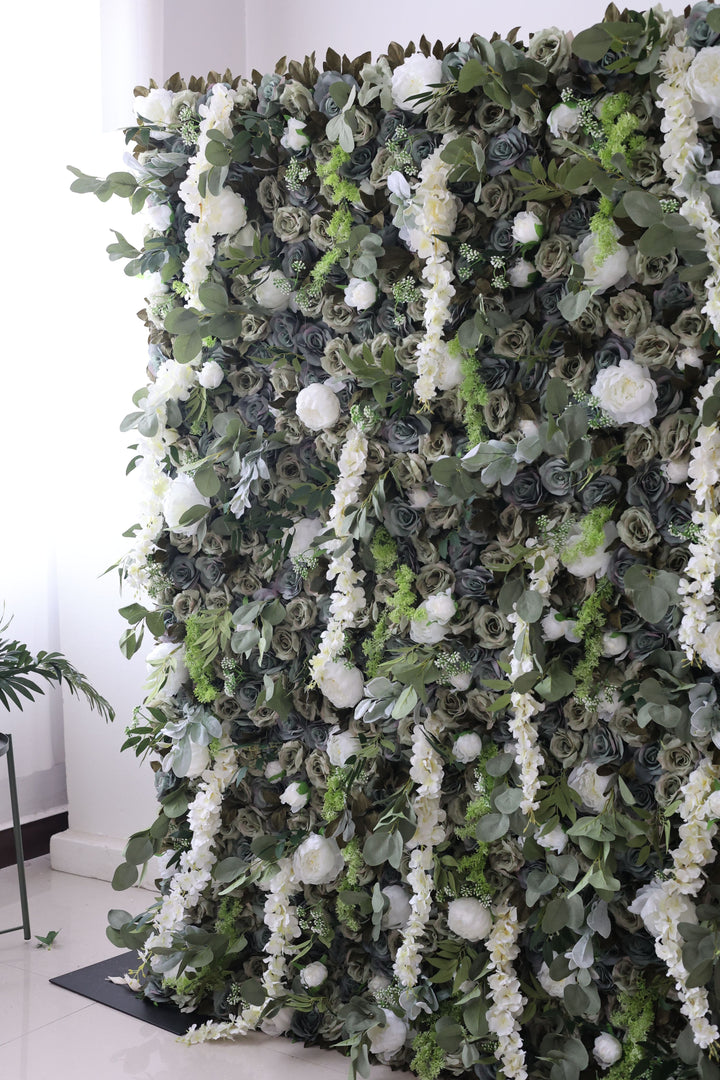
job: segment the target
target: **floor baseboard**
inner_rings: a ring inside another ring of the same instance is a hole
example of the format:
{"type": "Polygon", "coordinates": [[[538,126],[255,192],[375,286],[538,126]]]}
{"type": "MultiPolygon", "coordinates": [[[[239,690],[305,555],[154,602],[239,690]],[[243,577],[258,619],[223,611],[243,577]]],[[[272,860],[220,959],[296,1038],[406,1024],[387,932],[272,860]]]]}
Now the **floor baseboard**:
{"type": "MultiPolygon", "coordinates": [[[[52,835],[68,829],[68,813],[65,811],[25,823],[21,827],[24,853],[24,857],[26,861],[48,853],[50,849],[50,842],[52,835]]],[[[16,860],[13,829],[11,827],[0,831],[0,869],[15,864],[16,860]]]]}

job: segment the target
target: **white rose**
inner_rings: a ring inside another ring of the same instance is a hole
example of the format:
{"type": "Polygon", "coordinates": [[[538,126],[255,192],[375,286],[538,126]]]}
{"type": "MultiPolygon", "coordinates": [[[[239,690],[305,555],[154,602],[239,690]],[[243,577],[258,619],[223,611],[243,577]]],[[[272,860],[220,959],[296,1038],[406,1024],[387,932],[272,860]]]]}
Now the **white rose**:
{"type": "Polygon", "coordinates": [[[689,473],[689,458],[685,458],[679,460],[666,462],[664,468],[665,475],[670,483],[675,484],[680,484],[687,481],[689,473]]]}
{"type": "Polygon", "coordinates": [[[374,304],[377,297],[377,286],[371,281],[365,280],[361,278],[351,277],[344,291],[344,299],[347,306],[361,311],[370,308],[374,304]]]}
{"type": "Polygon", "coordinates": [[[489,934],[493,924],[492,916],[488,908],[480,901],[472,897],[467,897],[454,900],[449,904],[447,920],[449,929],[455,934],[471,942],[476,942],[485,938],[489,934]]]}
{"type": "Polygon", "coordinates": [[[696,116],[701,120],[711,117],[715,120],[720,120],[720,45],[700,49],[687,72],[687,86],[695,104],[696,116]]]}
{"type": "Polygon", "coordinates": [[[288,122],[281,140],[281,145],[290,150],[295,152],[303,150],[310,142],[309,138],[305,133],[305,122],[291,117],[288,122]]]}
{"type": "Polygon", "coordinates": [[[176,695],[189,678],[188,671],[184,661],[185,653],[185,645],[168,642],[158,642],[146,656],[146,661],[148,673],[148,682],[150,682],[157,668],[167,664],[165,683],[159,692],[153,697],[153,701],[166,700],[176,695]],[[173,658],[168,664],[168,658],[173,658]]]}
{"type": "Polygon", "coordinates": [[[364,681],[362,673],[357,667],[348,667],[345,663],[337,661],[329,661],[323,668],[317,679],[317,685],[328,701],[336,708],[347,708],[354,707],[363,698],[364,681]]]}
{"type": "Polygon", "coordinates": [[[472,673],[469,671],[465,671],[451,676],[449,682],[457,690],[464,693],[470,686],[472,682],[472,673]]]}
{"type": "Polygon", "coordinates": [[[720,672],[720,619],[710,623],[706,628],[702,636],[702,644],[701,653],[703,661],[715,672],[720,672]]]}
{"type": "Polygon", "coordinates": [[[332,765],[338,767],[344,766],[350,757],[359,753],[361,746],[359,739],[347,731],[342,731],[336,726],[331,729],[327,742],[326,752],[332,765]]]}
{"type": "Polygon", "coordinates": [[[264,774],[266,779],[272,782],[276,782],[284,776],[284,770],[279,760],[274,760],[267,763],[264,774]]]}
{"type": "Polygon", "coordinates": [[[604,633],[602,639],[602,655],[605,657],[611,657],[618,656],[625,652],[628,646],[628,639],[626,635],[622,633],[613,631],[604,633]]]}
{"type": "Polygon", "coordinates": [[[566,986],[575,984],[577,981],[577,975],[573,972],[565,978],[561,980],[555,980],[550,977],[548,965],[543,961],[537,974],[537,978],[541,986],[551,997],[558,998],[562,998],[566,986]]]}
{"type": "Polygon", "coordinates": [[[597,1063],[605,1070],[621,1059],[623,1053],[622,1046],[618,1039],[608,1033],[602,1033],[596,1037],[593,1048],[593,1054],[597,1063]]]}
{"type": "Polygon", "coordinates": [[[431,620],[446,624],[452,619],[455,613],[457,605],[450,595],[450,589],[441,593],[433,595],[425,600],[423,606],[431,620]]]}
{"type": "Polygon", "coordinates": [[[604,368],[599,372],[591,389],[592,395],[597,398],[603,411],[620,426],[631,424],[646,426],[657,413],[656,401],[658,390],[656,384],[647,368],[629,359],[621,359],[617,365],[604,368]]]}
{"type": "Polygon", "coordinates": [[[171,208],[169,204],[164,202],[152,203],[147,201],[144,207],[144,217],[149,227],[157,232],[163,232],[169,227],[171,219],[171,208]]]}
{"type": "Polygon", "coordinates": [[[476,759],[482,751],[482,741],[480,737],[477,733],[472,732],[461,734],[453,745],[452,752],[454,759],[462,763],[468,763],[476,759]]]}
{"type": "Polygon", "coordinates": [[[540,218],[533,211],[522,211],[516,215],[513,223],[512,234],[516,242],[520,244],[533,244],[538,242],[542,235],[543,230],[540,218]]]}
{"type": "Polygon", "coordinates": [[[433,84],[442,83],[442,62],[434,57],[425,57],[420,53],[414,53],[393,71],[391,83],[393,101],[400,108],[416,113],[425,112],[431,101],[408,100],[415,95],[427,92],[433,84]]]}
{"type": "Polygon", "coordinates": [[[410,620],[410,637],[417,644],[436,644],[443,640],[447,632],[447,624],[455,613],[456,605],[450,595],[450,590],[430,597],[420,606],[419,610],[427,615],[427,619],[410,620]]]}
{"type": "Polygon", "coordinates": [[[192,778],[200,776],[210,765],[210,754],[207,746],[191,742],[191,757],[190,762],[185,771],[185,777],[192,778]]]}
{"type": "Polygon", "coordinates": [[[255,289],[255,299],[260,306],[269,311],[277,312],[286,310],[289,303],[291,290],[287,279],[280,270],[275,270],[263,277],[255,289]]]}
{"type": "Polygon", "coordinates": [[[272,1017],[264,1019],[260,1024],[260,1029],[266,1034],[276,1037],[285,1034],[290,1028],[294,1014],[294,1010],[288,1007],[284,1007],[272,1017]]]}
{"type": "Polygon", "coordinates": [[[585,807],[598,813],[604,809],[609,797],[607,789],[611,781],[611,775],[601,776],[597,772],[598,767],[590,762],[584,762],[572,770],[568,777],[568,785],[579,794],[585,807]]]}
{"type": "Polygon", "coordinates": [[[582,265],[584,272],[584,284],[586,288],[591,288],[600,294],[615,285],[628,273],[629,249],[625,247],[620,246],[598,264],[599,253],[595,234],[591,233],[581,242],[575,257],[576,261],[582,265]]]}
{"type": "Polygon", "coordinates": [[[310,834],[298,847],[293,857],[293,870],[298,880],[306,884],[329,884],[334,881],[343,870],[345,863],[335,838],[328,839],[317,834],[310,834]]]}
{"type": "Polygon", "coordinates": [[[376,1024],[370,1027],[367,1032],[370,1039],[370,1050],[377,1055],[394,1056],[403,1046],[406,1040],[408,1030],[406,1024],[389,1009],[384,1008],[385,1020],[385,1025],[376,1024]]]}
{"type": "Polygon", "coordinates": [[[544,834],[539,832],[535,834],[535,839],[538,845],[548,850],[553,850],[559,855],[563,852],[568,842],[568,838],[562,827],[558,825],[550,831],[544,834]]]}
{"type": "Polygon", "coordinates": [[[383,926],[388,929],[397,929],[406,925],[412,912],[409,893],[398,884],[384,887],[381,891],[388,900],[390,905],[383,917],[383,926]]]}
{"type": "Polygon", "coordinates": [[[224,378],[224,373],[222,368],[217,361],[211,360],[204,363],[198,374],[198,383],[203,387],[207,389],[214,389],[220,386],[224,378]]]}
{"type": "Polygon", "coordinates": [[[192,536],[198,531],[199,521],[189,525],[181,526],[180,521],[184,514],[193,507],[198,506],[210,507],[210,500],[199,492],[192,478],[185,473],[180,473],[171,483],[162,501],[162,509],[165,520],[169,529],[181,535],[192,536]]]}
{"type": "Polygon", "coordinates": [[[296,411],[299,418],[306,427],[313,431],[327,430],[332,428],[340,418],[340,404],[336,394],[327,385],[320,383],[314,383],[300,390],[296,400],[296,411]]]}
{"type": "Polygon", "coordinates": [[[532,263],[524,259],[520,259],[513,263],[509,268],[507,272],[508,279],[513,287],[519,288],[523,288],[529,285],[531,278],[536,272],[535,267],[532,263]]]}
{"type": "Polygon", "coordinates": [[[156,88],[150,90],[147,96],[139,96],[134,98],[134,111],[140,116],[154,124],[167,125],[173,122],[174,114],[173,104],[175,95],[172,91],[162,88],[156,88]]]}
{"type": "Polygon", "coordinates": [[[202,220],[214,235],[229,235],[235,233],[247,223],[247,210],[244,198],[229,187],[224,187],[217,196],[208,194],[203,202],[202,220]]]}
{"type": "Polygon", "coordinates": [[[576,131],[579,125],[579,111],[576,105],[572,106],[562,103],[552,108],[547,119],[548,126],[555,137],[561,137],[568,133],[576,131]]]}
{"type": "Polygon", "coordinates": [[[305,807],[308,801],[308,791],[302,791],[300,785],[296,782],[291,782],[285,789],[280,796],[280,801],[288,806],[292,813],[296,813],[305,807]]]}
{"type": "Polygon", "coordinates": [[[307,965],[302,971],[300,977],[302,984],[307,988],[314,988],[318,987],[324,983],[328,974],[328,968],[321,962],[317,961],[307,965]]]}
{"type": "Polygon", "coordinates": [[[594,551],[587,554],[572,555],[575,542],[581,537],[580,529],[571,529],[566,548],[566,554],[561,555],[561,560],[570,573],[577,577],[603,576],[606,572],[611,557],[607,549],[617,536],[617,530],[613,522],[607,522],[603,528],[604,538],[594,551]]]}
{"type": "Polygon", "coordinates": [[[566,635],[566,631],[571,621],[561,617],[558,618],[559,613],[552,608],[543,618],[541,623],[544,640],[551,641],[558,640],[566,635]]]}

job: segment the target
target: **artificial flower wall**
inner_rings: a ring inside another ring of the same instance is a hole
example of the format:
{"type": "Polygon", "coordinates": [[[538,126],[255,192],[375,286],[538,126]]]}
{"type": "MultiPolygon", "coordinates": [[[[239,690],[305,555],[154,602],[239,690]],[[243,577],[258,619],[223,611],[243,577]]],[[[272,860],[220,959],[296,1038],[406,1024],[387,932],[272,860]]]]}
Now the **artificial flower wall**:
{"type": "Polygon", "coordinates": [[[720,372],[720,9],[701,2],[685,14],[617,12],[574,38],[553,27],[523,42],[498,39],[390,48],[385,56],[282,62],[249,81],[218,76],[138,90],[127,171],[99,180],[76,171],[75,190],[127,197],[148,223],[141,250],[118,234],[108,253],[148,280],[149,378],[125,421],[146,495],[121,574],[138,595],[124,609],[128,655],[150,634],[148,697],[128,730],[126,746],[151,759],[160,805],[156,822],[130,840],[114,885],[130,886],[151,854],[170,853],[157,904],[141,916],[110,912],[110,939],[141,950],[141,966],[128,980],[145,994],[215,1018],[191,1030],[189,1042],[261,1030],[343,1049],[363,1077],[371,1060],[408,1068],[425,1080],[444,1075],[575,1080],[581,1077],[718,1077],[720,882],[715,855],[720,801],[720,627],[714,586],[720,570],[720,372]]]}

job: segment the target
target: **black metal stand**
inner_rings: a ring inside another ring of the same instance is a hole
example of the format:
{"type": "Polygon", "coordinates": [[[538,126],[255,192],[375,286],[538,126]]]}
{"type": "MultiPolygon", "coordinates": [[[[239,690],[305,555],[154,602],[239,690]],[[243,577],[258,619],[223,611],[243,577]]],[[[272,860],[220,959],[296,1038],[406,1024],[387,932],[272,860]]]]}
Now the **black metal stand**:
{"type": "Polygon", "coordinates": [[[29,940],[31,935],[27,891],[25,875],[23,846],[17,792],[17,788],[12,739],[12,735],[0,733],[0,757],[6,756],[7,761],[12,818],[22,916],[23,921],[21,925],[0,930],[0,934],[8,933],[23,929],[24,939],[29,940]]]}

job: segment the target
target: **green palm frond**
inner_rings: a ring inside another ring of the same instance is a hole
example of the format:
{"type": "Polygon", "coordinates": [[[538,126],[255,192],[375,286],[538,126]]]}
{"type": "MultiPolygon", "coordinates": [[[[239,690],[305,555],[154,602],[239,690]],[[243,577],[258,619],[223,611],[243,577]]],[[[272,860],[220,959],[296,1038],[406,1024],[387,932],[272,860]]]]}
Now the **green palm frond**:
{"type": "MultiPolygon", "coordinates": [[[[65,684],[72,694],[84,697],[92,709],[96,710],[107,721],[113,721],[115,714],[108,701],[97,692],[85,676],[60,653],[41,651],[34,657],[26,645],[16,640],[0,637],[0,703],[8,710],[15,706],[22,711],[24,701],[33,701],[46,690],[34,680],[39,679],[49,683],[65,684]]],[[[5,622],[0,628],[0,633],[7,629],[9,622],[5,622]]]]}

